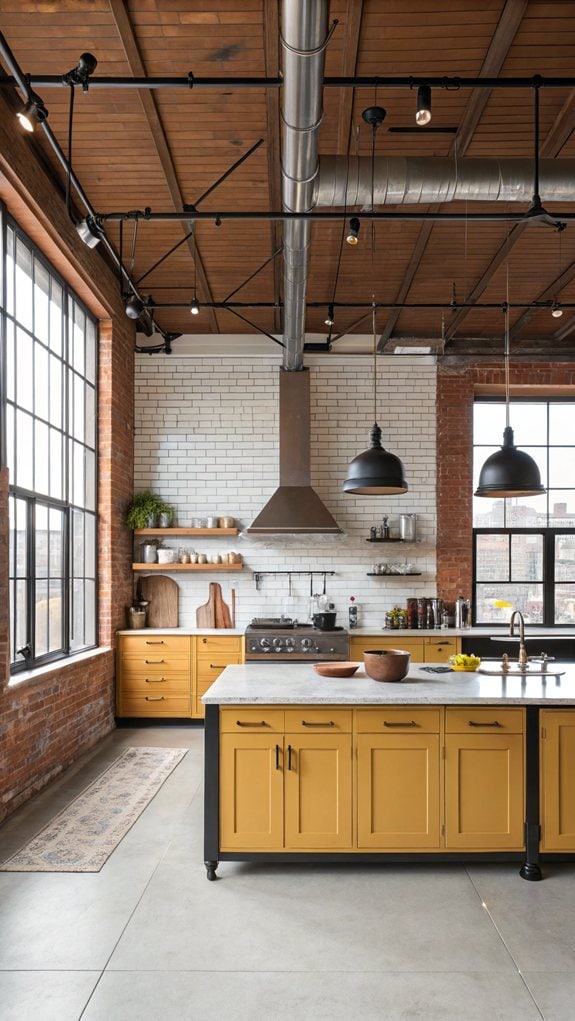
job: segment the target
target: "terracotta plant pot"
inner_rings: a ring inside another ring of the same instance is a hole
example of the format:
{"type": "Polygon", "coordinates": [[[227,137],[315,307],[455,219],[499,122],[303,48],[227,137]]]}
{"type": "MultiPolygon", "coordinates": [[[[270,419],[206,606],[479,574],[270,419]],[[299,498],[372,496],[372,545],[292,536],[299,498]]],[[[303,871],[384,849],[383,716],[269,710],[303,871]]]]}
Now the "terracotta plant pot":
{"type": "Polygon", "coordinates": [[[376,681],[395,682],[403,680],[408,674],[410,663],[410,653],[402,650],[372,650],[364,652],[364,667],[368,676],[376,681]]]}

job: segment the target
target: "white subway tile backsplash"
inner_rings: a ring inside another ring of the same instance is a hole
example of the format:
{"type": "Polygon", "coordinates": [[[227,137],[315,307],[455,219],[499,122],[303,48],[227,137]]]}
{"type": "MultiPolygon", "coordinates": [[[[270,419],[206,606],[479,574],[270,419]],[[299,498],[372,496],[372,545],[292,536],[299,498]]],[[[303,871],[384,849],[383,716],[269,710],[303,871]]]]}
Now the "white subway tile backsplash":
{"type": "MultiPolygon", "coordinates": [[[[289,612],[307,616],[310,577],[293,574],[291,598],[287,575],[275,576],[264,571],[314,571],[314,589],[323,588],[322,570],[336,572],[326,583],[342,623],[346,624],[349,595],[357,596],[362,626],[382,627],[386,609],[410,596],[435,595],[435,398],[436,368],[431,360],[387,359],[378,368],[378,416],[385,446],[403,459],[410,490],[404,497],[351,497],[340,490],[350,459],[368,446],[372,403],[371,358],[332,358],[310,366],[312,483],[344,531],[342,536],[293,536],[178,539],[172,545],[192,547],[210,554],[235,549],[244,556],[245,570],[236,574],[173,574],[180,588],[181,624],[194,625],[196,607],[206,601],[209,580],[218,580],[228,601],[231,587],[237,590],[237,626],[243,626],[255,615],[289,612]],[[384,513],[397,531],[399,513],[417,512],[419,545],[367,545],[370,526],[380,524],[384,513]],[[407,560],[423,573],[418,577],[367,577],[373,563],[407,560]],[[264,573],[257,590],[253,573],[264,573]]],[[[176,507],[178,525],[190,525],[192,517],[226,513],[234,516],[247,528],[278,484],[278,365],[264,360],[234,362],[229,359],[172,357],[138,356],[136,362],[135,489],[151,487],[176,507]]]]}

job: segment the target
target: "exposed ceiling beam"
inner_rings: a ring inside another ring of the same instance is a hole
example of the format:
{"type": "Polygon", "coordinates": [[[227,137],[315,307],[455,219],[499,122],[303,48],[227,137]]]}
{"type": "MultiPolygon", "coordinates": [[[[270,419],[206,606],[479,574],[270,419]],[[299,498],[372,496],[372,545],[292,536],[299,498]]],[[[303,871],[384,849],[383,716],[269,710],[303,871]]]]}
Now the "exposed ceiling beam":
{"type": "MultiPolygon", "coordinates": [[[[575,279],[575,262],[573,262],[549,285],[533,300],[540,301],[553,300],[559,292],[575,279]]],[[[510,335],[511,339],[515,338],[520,333],[522,329],[531,319],[537,310],[536,308],[528,308],[517,319],[510,330],[510,335]]]]}
{"type": "MultiPolygon", "coordinates": [[[[266,137],[270,209],[277,209],[281,207],[280,103],[280,91],[275,89],[266,89],[266,102],[267,138],[266,137]]],[[[265,0],[264,11],[264,44],[266,76],[277,75],[279,66],[279,6],[276,0],[265,0]]],[[[283,276],[281,258],[276,258],[273,262],[274,303],[279,305],[281,301],[281,288],[283,276]]],[[[281,247],[283,239],[283,228],[280,222],[272,221],[270,225],[270,240],[272,253],[281,247]]],[[[280,333],[282,329],[282,316],[279,308],[274,311],[274,332],[280,333]]]]}
{"type": "MultiPolygon", "coordinates": [[[[527,0],[506,0],[503,10],[484,59],[479,77],[495,77],[499,74],[528,5],[527,0]]],[[[472,93],[456,136],[449,151],[452,156],[462,157],[470,144],[478,123],[490,96],[489,89],[475,89],[472,93]]],[[[396,298],[398,302],[404,301],[416,276],[433,228],[433,222],[426,222],[422,226],[403,280],[396,298]]],[[[378,344],[378,349],[382,350],[391,337],[401,311],[394,311],[388,318],[378,344]]],[[[441,204],[434,204],[428,208],[430,212],[438,212],[441,208],[441,204]]]]}
{"type": "MultiPolygon", "coordinates": [[[[342,73],[347,76],[355,76],[363,11],[363,0],[347,0],[344,29],[345,33],[345,40],[343,44],[342,63],[342,73]]],[[[337,152],[344,155],[349,152],[350,139],[353,123],[353,110],[355,93],[355,89],[341,89],[337,101],[339,106],[337,152]]]]}
{"type": "MultiPolygon", "coordinates": [[[[184,200],[177,177],[175,167],[153,91],[140,90],[138,95],[149,124],[151,134],[166,180],[175,210],[184,208],[184,200]]],[[[131,72],[134,76],[143,77],[147,72],[142,59],[132,23],[124,0],[109,0],[110,6],[131,72]]],[[[213,298],[195,236],[186,242],[189,251],[196,264],[197,291],[200,300],[212,302],[213,298]]],[[[212,331],[218,333],[218,324],[216,314],[212,308],[205,309],[212,331]]],[[[182,224],[182,232],[188,233],[192,226],[182,224]]]]}

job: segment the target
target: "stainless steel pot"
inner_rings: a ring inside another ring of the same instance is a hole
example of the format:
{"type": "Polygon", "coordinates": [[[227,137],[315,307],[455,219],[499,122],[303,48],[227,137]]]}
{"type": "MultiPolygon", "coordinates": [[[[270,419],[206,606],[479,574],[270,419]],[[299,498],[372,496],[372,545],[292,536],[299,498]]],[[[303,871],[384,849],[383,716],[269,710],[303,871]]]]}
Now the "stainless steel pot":
{"type": "Polygon", "coordinates": [[[155,563],[158,561],[157,552],[157,547],[155,543],[141,543],[141,562],[146,563],[155,563]]]}
{"type": "Polygon", "coordinates": [[[322,612],[314,613],[312,619],[313,626],[318,629],[325,631],[332,630],[335,626],[337,613],[329,611],[331,612],[322,612]]]}

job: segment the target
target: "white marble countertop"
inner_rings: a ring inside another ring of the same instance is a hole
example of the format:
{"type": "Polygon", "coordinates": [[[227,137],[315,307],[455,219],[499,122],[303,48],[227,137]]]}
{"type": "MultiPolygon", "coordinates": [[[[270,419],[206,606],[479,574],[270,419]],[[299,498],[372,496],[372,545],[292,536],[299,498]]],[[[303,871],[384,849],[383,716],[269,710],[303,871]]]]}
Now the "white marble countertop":
{"type": "MultiPolygon", "coordinates": [[[[397,637],[414,638],[475,637],[509,637],[509,625],[493,625],[489,626],[461,628],[413,629],[395,629],[373,626],[353,629],[349,631],[350,638],[356,637],[367,637],[379,635],[389,638],[397,637]]],[[[541,637],[556,638],[556,639],[575,638],[575,627],[549,627],[526,625],[525,630],[525,638],[529,639],[541,637]]]]}
{"type": "Polygon", "coordinates": [[[575,706],[575,663],[559,663],[556,669],[565,670],[563,676],[555,677],[550,671],[548,677],[524,676],[503,677],[484,675],[475,672],[434,674],[422,669],[424,664],[412,664],[407,679],[397,683],[376,682],[368,677],[361,667],[352,678],[344,679],[320,677],[309,663],[256,663],[227,666],[202,698],[204,704],[281,705],[299,704],[362,705],[439,705],[456,704],[515,705],[544,704],[550,706],[575,706]]]}
{"type": "Polygon", "coordinates": [[[164,628],[156,629],[152,628],[138,629],[130,629],[118,630],[115,634],[122,635],[184,635],[205,635],[228,636],[244,636],[244,629],[240,628],[219,628],[217,629],[182,627],[177,628],[164,628]]]}

